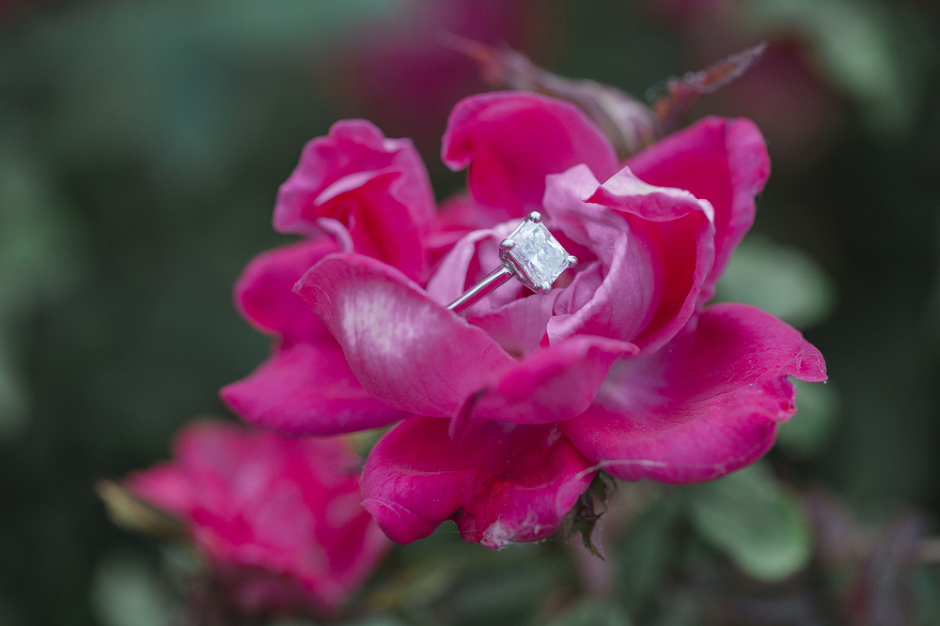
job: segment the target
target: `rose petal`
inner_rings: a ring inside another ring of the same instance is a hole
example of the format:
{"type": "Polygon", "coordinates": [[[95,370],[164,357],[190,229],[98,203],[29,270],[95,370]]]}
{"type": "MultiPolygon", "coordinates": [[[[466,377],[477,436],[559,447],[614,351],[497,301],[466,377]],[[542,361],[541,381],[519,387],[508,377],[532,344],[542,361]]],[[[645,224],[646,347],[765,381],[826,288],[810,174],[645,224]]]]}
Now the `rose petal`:
{"type": "Polygon", "coordinates": [[[342,347],[353,372],[370,394],[393,407],[414,413],[450,418],[469,396],[485,386],[491,379],[514,366],[514,361],[484,332],[430,299],[426,293],[393,268],[362,255],[339,254],[329,256],[308,271],[297,285],[296,290],[326,325],[342,347]]]}
{"type": "Polygon", "coordinates": [[[250,423],[291,435],[327,435],[352,432],[385,426],[402,418],[406,414],[373,398],[361,385],[350,368],[340,347],[331,336],[320,345],[303,343],[279,350],[247,377],[223,387],[219,394],[229,408],[250,423]]]}
{"type": "Polygon", "coordinates": [[[625,168],[601,185],[584,165],[548,178],[545,208],[552,223],[574,241],[591,249],[604,267],[590,266],[584,269],[557,302],[554,317],[548,324],[549,339],[554,343],[575,333],[604,336],[637,343],[643,355],[656,351],[684,326],[694,311],[700,287],[713,261],[713,231],[711,206],[685,191],[646,185],[625,168]]]}
{"type": "Polygon", "coordinates": [[[420,279],[427,268],[422,239],[435,213],[435,204],[426,170],[410,139],[388,139],[372,124],[363,120],[343,120],[333,125],[328,136],[314,139],[305,146],[298,166],[280,189],[274,213],[274,226],[277,231],[316,235],[321,232],[316,220],[325,217],[337,219],[349,229],[358,252],[374,256],[398,267],[410,277],[420,279]]]}
{"type": "Polygon", "coordinates": [[[633,344],[604,338],[580,335],[545,349],[534,352],[500,377],[492,386],[475,394],[462,409],[458,417],[463,420],[471,418],[485,418],[523,424],[542,424],[563,421],[579,415],[590,405],[613,363],[620,357],[637,354],[638,348],[633,344]]]}
{"type": "Polygon", "coordinates": [[[233,600],[246,610],[286,610],[308,605],[319,611],[333,611],[363,583],[389,545],[359,501],[358,458],[338,439],[289,439],[220,423],[197,422],[182,430],[174,447],[174,461],[128,477],[127,487],[138,496],[187,519],[196,544],[208,557],[216,573],[234,592],[233,600]],[[162,480],[169,474],[175,475],[172,481],[162,480]]]}
{"type": "Polygon", "coordinates": [[[553,314],[555,302],[563,290],[555,289],[548,293],[518,298],[503,306],[478,314],[474,311],[479,305],[470,308],[466,314],[468,322],[484,330],[508,353],[518,358],[540,349],[546,340],[546,331],[547,325],[553,314]]]}
{"type": "Polygon", "coordinates": [[[481,543],[490,549],[500,549],[510,542],[534,541],[546,538],[558,527],[563,517],[590,483],[594,473],[590,463],[562,436],[556,425],[527,426],[483,420],[476,422],[458,445],[449,439],[445,420],[423,417],[412,417],[390,431],[373,447],[363,473],[363,506],[370,511],[386,535],[400,543],[408,543],[428,535],[447,518],[454,520],[464,540],[481,543]]]}
{"type": "Polygon", "coordinates": [[[522,216],[541,207],[546,175],[562,172],[577,164],[586,164],[597,177],[605,180],[619,168],[614,149],[602,132],[573,104],[531,93],[513,92],[497,92],[472,96],[459,102],[452,111],[443,140],[442,159],[454,171],[469,167],[468,186],[475,200],[480,204],[503,209],[504,213],[499,221],[522,216]]]}
{"type": "MultiPolygon", "coordinates": [[[[453,301],[495,269],[501,266],[499,255],[499,244],[518,224],[519,219],[488,228],[469,232],[452,246],[451,250],[441,261],[437,270],[430,278],[427,285],[427,294],[438,303],[446,306],[453,301]]],[[[488,296],[475,305],[472,309],[481,310],[483,306],[492,296],[488,296]]],[[[518,281],[509,281],[510,287],[500,286],[499,290],[511,289],[519,285],[518,281]]]]}
{"type": "Polygon", "coordinates": [[[189,481],[185,473],[180,468],[168,463],[162,463],[151,468],[144,472],[139,472],[131,475],[127,482],[127,487],[133,494],[176,518],[185,518],[196,505],[193,495],[189,487],[189,481]]]}
{"type": "Polygon", "coordinates": [[[461,193],[447,199],[441,204],[425,239],[425,245],[429,251],[432,266],[436,266],[438,261],[448,253],[453,245],[470,232],[488,228],[505,220],[506,212],[502,209],[490,207],[476,203],[467,193],[461,193]]]}
{"type": "Polygon", "coordinates": [[[615,364],[590,410],[560,426],[582,453],[594,460],[614,476],[627,480],[651,479],[671,483],[691,483],[715,479],[756,461],[773,445],[778,425],[795,413],[795,391],[787,376],[813,382],[825,380],[825,365],[821,355],[798,331],[759,309],[739,304],[723,304],[709,307],[663,350],[649,357],[615,364]]]}
{"type": "Polygon", "coordinates": [[[304,273],[326,255],[340,251],[340,244],[331,238],[326,237],[311,241],[304,241],[262,253],[251,260],[235,283],[234,298],[236,306],[244,318],[261,332],[281,335],[283,345],[288,346],[300,341],[323,341],[331,338],[328,331],[299,296],[293,293],[292,287],[304,273]]]}
{"type": "Polygon", "coordinates": [[[715,263],[703,287],[699,301],[702,305],[714,296],[714,288],[737,245],[753,224],[755,213],[755,198],[762,190],[770,174],[770,163],[763,137],[755,125],[749,120],[708,117],[663,139],[630,159],[628,165],[638,177],[650,184],[685,189],[698,198],[708,200],[715,209],[715,263]]]}
{"type": "Polygon", "coordinates": [[[285,610],[308,605],[319,611],[333,611],[366,580],[390,544],[359,503],[358,457],[339,439],[286,439],[269,433],[247,431],[225,423],[196,422],[186,427],[176,439],[173,462],[129,476],[127,484],[130,491],[159,507],[167,506],[188,521],[196,544],[208,557],[217,575],[234,593],[233,600],[246,610],[285,610]],[[168,499],[165,490],[154,489],[154,474],[175,473],[177,493],[168,499]],[[185,510],[174,510],[175,502],[189,502],[185,510]]]}

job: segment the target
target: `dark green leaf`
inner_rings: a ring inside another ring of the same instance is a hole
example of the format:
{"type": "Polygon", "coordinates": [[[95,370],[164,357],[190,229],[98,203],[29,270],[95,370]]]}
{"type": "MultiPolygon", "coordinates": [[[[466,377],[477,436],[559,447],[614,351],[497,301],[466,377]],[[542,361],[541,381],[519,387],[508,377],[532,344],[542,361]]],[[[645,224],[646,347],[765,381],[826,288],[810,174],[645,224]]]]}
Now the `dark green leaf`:
{"type": "Polygon", "coordinates": [[[769,470],[765,465],[759,463],[719,480],[687,488],[692,522],[700,535],[708,542],[725,553],[744,572],[760,580],[777,581],[790,577],[806,564],[812,554],[812,537],[804,512],[795,499],[778,487],[769,470]]]}
{"type": "Polygon", "coordinates": [[[614,602],[606,600],[587,598],[577,603],[561,621],[554,622],[552,626],[630,626],[632,622],[624,610],[614,602]]]}
{"type": "Polygon", "coordinates": [[[809,255],[796,248],[778,245],[758,236],[750,236],[741,243],[728,265],[717,287],[717,298],[723,301],[747,303],[762,309],[801,329],[811,326],[825,319],[831,312],[835,303],[835,286],[833,281],[822,267],[809,255]]]}
{"type": "Polygon", "coordinates": [[[675,524],[679,518],[679,508],[672,499],[664,498],[656,502],[632,522],[625,536],[616,549],[616,564],[621,586],[621,595],[628,608],[635,614],[642,612],[647,602],[664,580],[668,570],[670,562],[676,551],[675,524]]]}

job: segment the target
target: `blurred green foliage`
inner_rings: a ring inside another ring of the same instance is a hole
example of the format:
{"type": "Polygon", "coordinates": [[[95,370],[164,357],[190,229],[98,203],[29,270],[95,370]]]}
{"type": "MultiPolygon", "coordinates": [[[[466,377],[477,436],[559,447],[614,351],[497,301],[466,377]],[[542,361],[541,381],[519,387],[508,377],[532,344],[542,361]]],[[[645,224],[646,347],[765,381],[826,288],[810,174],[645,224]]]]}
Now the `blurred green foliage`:
{"type": "Polygon", "coordinates": [[[699,534],[706,540],[727,553],[740,569],[757,579],[771,582],[787,579],[805,566],[812,554],[812,538],[808,523],[797,502],[777,485],[767,467],[759,462],[750,467],[715,481],[689,488],[688,493],[692,521],[699,534]]]}
{"type": "Polygon", "coordinates": [[[799,329],[805,329],[823,321],[831,314],[837,299],[835,286],[832,279],[812,257],[797,248],[776,245],[759,236],[752,236],[742,241],[728,265],[717,287],[716,299],[725,301],[748,303],[769,312],[799,329]]]}
{"type": "Polygon", "coordinates": [[[866,125],[881,137],[890,138],[910,131],[917,120],[917,109],[924,94],[924,81],[932,56],[937,54],[936,44],[915,10],[911,7],[875,0],[754,0],[742,5],[755,29],[771,31],[785,29],[804,34],[813,40],[815,56],[826,76],[860,105],[866,125]]]}
{"type": "MultiPolygon", "coordinates": [[[[357,41],[362,23],[390,25],[398,3],[389,0],[149,1],[20,0],[17,10],[0,15],[0,121],[0,624],[163,624],[183,611],[182,582],[200,572],[196,558],[121,531],[109,523],[91,485],[165,458],[173,432],[196,414],[225,414],[215,390],[249,372],[267,353],[269,341],[240,320],[231,304],[230,286],[253,254],[287,241],[270,230],[270,214],[276,189],[293,167],[303,144],[352,111],[337,108],[336,86],[322,79],[337,44],[357,41]]],[[[937,60],[940,13],[930,2],[855,0],[734,0],[735,17],[750,36],[796,40],[821,88],[833,90],[844,105],[833,140],[808,145],[799,159],[779,158],[771,141],[775,172],[760,202],[755,233],[742,244],[719,287],[719,298],[757,304],[796,325],[826,355],[832,383],[797,386],[799,413],[780,429],[780,446],[759,466],[711,484],[677,489],[621,484],[599,529],[606,547],[608,591],[587,588],[580,549],[561,538],[495,553],[460,542],[450,524],[420,543],[397,549],[359,597],[346,623],[367,626],[418,624],[838,624],[845,620],[841,601],[870,570],[912,588],[881,585],[873,598],[917,597],[918,625],[940,621],[940,573],[935,563],[908,571],[882,555],[888,544],[917,564],[915,539],[889,541],[896,514],[910,508],[940,514],[940,254],[940,77],[937,60]],[[838,495],[863,521],[818,504],[814,488],[838,495]]],[[[667,20],[646,1],[558,1],[565,19],[547,66],[565,75],[603,81],[638,95],[670,76],[693,69],[696,41],[725,34],[693,21],[667,20]]],[[[438,169],[434,183],[442,196],[461,180],[438,169]]],[[[877,624],[877,606],[864,604],[858,624],[877,624]]]]}

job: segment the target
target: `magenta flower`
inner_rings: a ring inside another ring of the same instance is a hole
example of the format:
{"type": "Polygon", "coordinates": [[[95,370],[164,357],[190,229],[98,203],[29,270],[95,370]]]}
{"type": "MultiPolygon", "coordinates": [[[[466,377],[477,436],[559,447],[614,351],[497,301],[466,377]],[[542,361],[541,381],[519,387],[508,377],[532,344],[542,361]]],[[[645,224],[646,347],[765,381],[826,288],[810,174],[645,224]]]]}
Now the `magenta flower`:
{"type": "MultiPolygon", "coordinates": [[[[773,445],[778,425],[794,413],[795,391],[787,376],[815,382],[826,379],[822,355],[787,324],[750,306],[730,304],[705,307],[732,252],[753,222],[755,195],[762,190],[770,169],[763,138],[750,121],[709,118],[665,139],[621,165],[606,137],[574,105],[534,94],[507,92],[474,96],[459,103],[451,115],[441,154],[451,169],[468,168],[468,191],[429,215],[426,175],[415,159],[395,161],[411,195],[423,201],[412,204],[391,184],[356,196],[343,211],[323,208],[334,195],[315,183],[302,201],[289,194],[293,180],[323,180],[345,191],[384,177],[362,150],[388,150],[389,140],[310,160],[311,146],[282,190],[274,216],[301,215],[309,224],[327,215],[332,239],[322,237],[257,258],[239,281],[235,295],[244,314],[258,326],[281,337],[271,362],[221,392],[226,401],[248,421],[298,432],[324,434],[400,422],[371,451],[363,475],[363,503],[391,539],[405,543],[425,536],[446,519],[454,520],[464,538],[496,549],[511,541],[534,541],[552,533],[600,468],[621,479],[687,483],[713,479],[752,463],[773,445]],[[513,279],[459,316],[446,306],[499,265],[498,244],[534,209],[564,248],[580,260],[544,295],[536,295],[513,279]],[[370,231],[358,239],[419,250],[432,271],[426,281],[411,260],[357,244],[356,228],[370,231]],[[295,289],[315,315],[291,302],[285,285],[299,277],[295,289]],[[396,214],[396,222],[349,219],[353,214],[384,214],[396,214]],[[317,247],[308,271],[291,251],[317,247]],[[305,359],[288,360],[292,345],[303,345],[305,359]]],[[[329,142],[364,122],[339,122],[322,142],[329,142]]]]}
{"type": "Polygon", "coordinates": [[[360,503],[359,474],[360,459],[339,439],[286,439],[269,433],[253,432],[219,422],[196,422],[186,427],[176,438],[173,461],[128,476],[126,485],[133,494],[186,522],[198,549],[209,559],[214,573],[235,604],[249,613],[310,609],[323,614],[332,612],[363,584],[390,544],[360,503]]]}

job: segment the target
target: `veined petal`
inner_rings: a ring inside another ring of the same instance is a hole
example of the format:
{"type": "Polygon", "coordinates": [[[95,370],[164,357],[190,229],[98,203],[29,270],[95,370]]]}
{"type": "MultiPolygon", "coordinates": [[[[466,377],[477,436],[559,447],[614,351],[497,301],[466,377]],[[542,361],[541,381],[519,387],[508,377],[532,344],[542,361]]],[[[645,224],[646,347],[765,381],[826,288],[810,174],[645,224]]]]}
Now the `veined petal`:
{"type": "MultiPolygon", "coordinates": [[[[614,362],[620,357],[637,354],[638,348],[630,343],[599,337],[581,335],[570,338],[560,343],[535,352],[523,359],[512,369],[507,371],[488,388],[482,390],[469,399],[455,420],[465,423],[474,418],[483,418],[523,424],[542,424],[563,421],[577,416],[589,407],[614,362]]],[[[462,433],[463,425],[456,425],[452,432],[462,433]]]]}
{"type": "Polygon", "coordinates": [[[519,298],[500,307],[484,311],[478,314],[474,310],[476,306],[471,308],[466,314],[468,322],[484,330],[499,343],[502,348],[517,358],[542,349],[546,336],[547,323],[552,318],[555,301],[562,292],[558,288],[549,293],[519,298]]]}
{"type": "Polygon", "coordinates": [[[479,543],[496,550],[511,542],[535,541],[545,538],[557,529],[563,517],[590,483],[595,473],[590,464],[562,435],[556,424],[533,426],[479,420],[457,444],[449,439],[446,420],[413,416],[391,430],[373,447],[363,473],[363,504],[390,538],[400,543],[408,543],[428,535],[447,518],[454,520],[464,540],[479,543]]]}
{"type": "Polygon", "coordinates": [[[432,266],[436,266],[438,261],[448,253],[453,245],[470,232],[488,228],[505,220],[507,213],[502,209],[480,204],[472,199],[468,193],[464,192],[453,196],[442,202],[434,218],[425,243],[431,257],[432,266]]]}
{"type": "Polygon", "coordinates": [[[406,414],[385,404],[371,396],[362,386],[351,370],[341,348],[331,336],[319,344],[301,343],[278,350],[247,377],[223,387],[220,391],[221,398],[231,410],[252,424],[290,435],[328,435],[352,432],[384,426],[403,418],[406,414]]]}
{"type": "Polygon", "coordinates": [[[689,190],[695,197],[709,201],[715,210],[715,262],[702,289],[698,304],[703,305],[714,296],[714,288],[735,248],[753,224],[755,213],[755,198],[762,190],[770,174],[770,163],[764,139],[755,125],[749,120],[708,117],[659,141],[626,162],[639,178],[650,184],[689,190]]]}
{"type": "Polygon", "coordinates": [[[655,352],[684,326],[694,312],[699,292],[713,262],[713,227],[711,206],[683,190],[651,186],[641,181],[626,167],[601,185],[584,165],[549,178],[544,205],[552,224],[574,241],[590,249],[602,264],[584,268],[556,303],[555,316],[548,324],[549,339],[554,343],[574,334],[600,335],[636,343],[644,354],[655,352]]]}
{"type": "Polygon", "coordinates": [[[393,407],[414,413],[440,417],[451,417],[468,397],[515,364],[514,360],[487,334],[432,300],[426,293],[395,269],[367,257],[353,254],[330,255],[308,271],[297,285],[296,290],[326,325],[342,347],[352,371],[371,395],[393,407]]]}
{"type": "Polygon", "coordinates": [[[287,438],[222,423],[198,422],[188,425],[176,438],[173,461],[127,477],[127,488],[137,496],[187,522],[196,545],[206,556],[222,592],[228,592],[232,601],[246,612],[313,610],[320,612],[333,612],[364,582],[390,544],[360,504],[358,458],[340,439],[287,438]]]}
{"type": "Polygon", "coordinates": [[[426,170],[410,139],[386,139],[379,129],[365,120],[343,120],[334,124],[327,136],[312,140],[305,146],[298,166],[280,188],[274,214],[275,230],[316,236],[322,232],[316,221],[324,217],[337,219],[349,229],[358,252],[375,256],[397,267],[414,279],[422,279],[426,268],[426,255],[422,239],[429,227],[435,212],[435,204],[426,170]]]}
{"type": "Polygon", "coordinates": [[[300,341],[322,341],[331,338],[328,331],[297,294],[293,293],[292,287],[303,274],[325,256],[342,250],[340,244],[330,237],[325,237],[310,241],[304,241],[265,252],[252,259],[236,282],[234,290],[235,304],[242,316],[261,332],[280,335],[283,345],[288,346],[300,341]]]}
{"type": "Polygon", "coordinates": [[[825,364],[819,351],[805,340],[798,331],[761,310],[742,304],[721,304],[710,307],[692,321],[687,329],[659,352],[645,358],[619,362],[612,369],[593,405],[582,415],[560,426],[581,452],[618,478],[629,480],[651,479],[671,483],[692,483],[715,479],[745,466],[760,458],[773,444],[779,423],[795,413],[795,390],[788,376],[811,382],[826,380],[825,364]]]}

